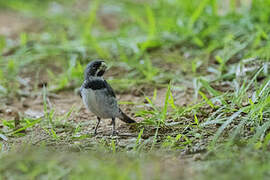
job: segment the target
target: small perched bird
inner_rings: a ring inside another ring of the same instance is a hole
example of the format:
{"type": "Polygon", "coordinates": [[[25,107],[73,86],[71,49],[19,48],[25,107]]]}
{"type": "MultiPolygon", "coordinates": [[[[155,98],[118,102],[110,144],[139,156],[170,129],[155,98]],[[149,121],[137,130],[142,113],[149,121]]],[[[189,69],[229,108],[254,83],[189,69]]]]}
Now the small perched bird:
{"type": "Polygon", "coordinates": [[[119,118],[121,120],[126,123],[137,123],[125,114],[118,106],[115,94],[111,86],[102,77],[106,70],[107,66],[103,60],[96,60],[89,63],[86,68],[84,72],[84,81],[80,89],[80,94],[84,103],[85,107],[97,116],[97,123],[95,127],[94,134],[97,134],[97,130],[100,123],[101,118],[112,118],[112,134],[114,135],[116,134],[115,125],[115,118],[119,118]]]}

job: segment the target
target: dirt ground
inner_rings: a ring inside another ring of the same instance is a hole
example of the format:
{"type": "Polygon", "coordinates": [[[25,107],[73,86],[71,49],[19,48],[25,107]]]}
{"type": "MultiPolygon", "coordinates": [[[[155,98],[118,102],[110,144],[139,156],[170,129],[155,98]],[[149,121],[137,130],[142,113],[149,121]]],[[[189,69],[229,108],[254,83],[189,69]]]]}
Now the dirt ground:
{"type": "Polygon", "coordinates": [[[24,16],[21,14],[16,13],[12,11],[1,10],[0,15],[0,35],[12,38],[16,38],[21,32],[31,32],[36,29],[31,27],[38,27],[39,23],[35,20],[31,18],[28,18],[24,16]]]}
{"type": "MultiPolygon", "coordinates": [[[[4,144],[4,149],[7,150],[14,145],[28,143],[39,146],[45,144],[53,148],[77,150],[92,148],[101,143],[110,143],[113,139],[117,145],[122,148],[131,149],[135,146],[139,131],[142,118],[136,117],[134,113],[136,109],[145,108],[145,103],[146,103],[144,95],[136,92],[121,94],[117,93],[117,98],[122,102],[131,102],[135,104],[131,105],[121,104],[120,106],[124,112],[135,119],[138,123],[138,125],[129,125],[124,123],[119,120],[116,121],[116,128],[118,132],[118,136],[111,136],[111,121],[107,119],[102,120],[96,136],[93,135],[94,128],[96,123],[96,118],[92,113],[87,111],[83,105],[80,97],[74,91],[65,91],[55,94],[50,92],[47,96],[48,111],[53,112],[54,116],[60,121],[55,123],[55,129],[57,136],[57,140],[53,141],[51,137],[52,135],[47,131],[50,127],[42,122],[35,124],[32,128],[27,128],[26,132],[22,131],[23,136],[12,136],[4,144]],[[76,131],[77,128],[81,129],[77,134],[76,131]]],[[[44,104],[41,86],[37,93],[31,92],[32,88],[25,88],[21,90],[28,92],[25,95],[14,99],[6,104],[2,104],[0,108],[0,116],[4,119],[16,121],[19,125],[23,119],[28,117],[33,119],[42,118],[45,116],[44,111],[44,104]]],[[[8,37],[16,38],[20,32],[27,31],[35,21],[33,19],[25,17],[20,14],[9,12],[0,12],[0,34],[8,37]]],[[[192,100],[192,92],[187,89],[173,91],[173,95],[175,98],[175,104],[183,106],[189,104],[192,100]]],[[[145,129],[142,139],[144,145],[152,144],[155,128],[152,129],[145,129]]],[[[167,88],[162,88],[157,91],[158,98],[153,102],[159,107],[163,106],[167,88]]],[[[28,82],[33,81],[31,74],[27,74],[23,77],[28,82]]],[[[153,94],[153,89],[147,90],[145,90],[147,96],[151,97],[153,94]]]]}

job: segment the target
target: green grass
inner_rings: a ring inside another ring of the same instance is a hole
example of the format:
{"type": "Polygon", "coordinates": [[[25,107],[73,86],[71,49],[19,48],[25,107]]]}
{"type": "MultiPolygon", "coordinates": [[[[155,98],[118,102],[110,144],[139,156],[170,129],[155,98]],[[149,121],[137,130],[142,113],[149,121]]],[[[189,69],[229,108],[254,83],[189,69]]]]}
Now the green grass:
{"type": "Polygon", "coordinates": [[[241,179],[268,179],[270,165],[269,164],[269,152],[262,151],[258,151],[254,152],[254,151],[249,149],[235,148],[234,150],[226,151],[221,150],[219,153],[208,159],[208,162],[201,164],[203,166],[202,170],[203,174],[199,179],[216,179],[217,173],[219,179],[236,179],[234,178],[241,179]]]}
{"type": "Polygon", "coordinates": [[[153,177],[150,179],[164,179],[161,169],[161,164],[153,156],[153,159],[146,157],[144,161],[137,160],[136,157],[130,156],[123,154],[112,155],[99,153],[82,153],[79,155],[75,153],[71,153],[45,152],[41,150],[37,150],[33,153],[27,152],[27,151],[20,155],[16,155],[11,153],[7,156],[1,158],[1,162],[5,162],[0,164],[0,178],[3,179],[79,179],[143,179],[150,175],[153,177]],[[152,167],[147,167],[147,163],[151,163],[152,167]]]}
{"type": "MultiPolygon", "coordinates": [[[[270,5],[270,0],[253,0],[249,10],[245,4],[238,8],[237,1],[231,0],[228,7],[222,7],[222,2],[215,0],[170,1],[160,0],[143,2],[118,0],[92,1],[53,1],[47,0],[40,2],[36,0],[24,1],[0,1],[0,9],[18,13],[26,18],[33,19],[35,24],[31,30],[20,31],[13,38],[0,35],[0,101],[6,104],[12,100],[21,99],[25,91],[43,94],[44,117],[38,119],[21,117],[20,127],[15,127],[15,122],[1,117],[0,139],[10,139],[15,140],[8,147],[16,145],[16,138],[23,138],[27,142],[36,128],[41,128],[48,136],[44,146],[56,145],[59,150],[61,145],[66,146],[70,145],[78,151],[91,151],[101,148],[114,153],[130,151],[127,147],[122,148],[116,139],[104,138],[93,141],[92,136],[83,131],[90,125],[72,121],[72,114],[79,111],[75,106],[67,114],[60,116],[55,114],[55,109],[49,107],[47,94],[77,89],[83,81],[83,70],[88,62],[96,58],[102,58],[107,61],[111,69],[108,79],[117,93],[140,94],[140,102],[123,102],[122,106],[129,105],[137,117],[144,120],[133,129],[138,135],[131,145],[132,153],[159,150],[173,152],[197,153],[214,151],[221,156],[213,156],[213,166],[207,165],[205,178],[213,177],[221,171],[223,180],[238,175],[242,178],[246,177],[263,179],[268,168],[268,163],[260,159],[259,154],[268,158],[270,134],[269,129],[270,108],[269,47],[270,27],[269,23],[270,9],[266,8],[270,5]],[[228,147],[230,155],[215,149],[220,146],[228,147]],[[240,157],[241,153],[230,151],[234,147],[241,147],[245,153],[240,157]],[[24,85],[23,77],[31,77],[31,85],[24,85]],[[257,154],[248,159],[250,151],[257,154]],[[247,163],[243,165],[238,162],[242,159],[247,163]],[[224,172],[214,167],[224,167],[224,172]],[[248,169],[246,174],[240,169],[248,169]],[[232,157],[226,162],[226,156],[232,157]],[[94,145],[86,142],[92,141],[94,145]],[[185,105],[180,104],[184,101],[185,105]]],[[[109,172],[101,178],[117,177],[124,179],[143,178],[140,162],[132,163],[123,160],[127,165],[139,169],[133,176],[133,171],[126,168],[126,174],[120,176],[120,171],[115,169],[115,156],[111,163],[93,170],[91,167],[94,161],[104,164],[103,160],[83,160],[82,164],[75,156],[78,167],[70,166],[66,169],[62,166],[54,174],[63,174],[60,178],[86,171],[96,173],[100,171],[109,172]]],[[[25,178],[34,178],[36,174],[24,165],[7,172],[15,171],[14,177],[25,171],[25,178]]],[[[49,170],[41,172],[42,167],[48,165],[44,163],[36,170],[38,175],[49,174],[49,170]]],[[[52,162],[53,170],[62,162],[52,158],[48,163],[52,162]]],[[[24,163],[29,163],[27,159],[17,157],[24,163]]],[[[9,158],[9,154],[3,154],[4,161],[9,158]]],[[[37,152],[34,159],[44,155],[37,152]]],[[[0,164],[0,171],[8,167],[0,164]]],[[[212,164],[207,158],[205,164],[212,164]]],[[[4,147],[4,143],[0,142],[0,147],[4,147]]],[[[3,179],[10,174],[4,174],[3,179]]]]}

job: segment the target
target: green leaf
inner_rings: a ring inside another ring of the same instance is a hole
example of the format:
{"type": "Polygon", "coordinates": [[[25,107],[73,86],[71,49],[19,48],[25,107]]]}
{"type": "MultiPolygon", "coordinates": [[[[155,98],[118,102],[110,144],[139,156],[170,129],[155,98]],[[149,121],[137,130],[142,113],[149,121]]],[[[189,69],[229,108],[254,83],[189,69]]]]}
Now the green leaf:
{"type": "Polygon", "coordinates": [[[188,27],[191,29],[192,28],[194,24],[203,12],[204,8],[208,5],[209,1],[210,0],[202,0],[198,6],[199,7],[195,9],[189,20],[189,22],[188,27]]]}
{"type": "Polygon", "coordinates": [[[211,106],[211,108],[215,108],[214,104],[210,101],[212,100],[209,100],[205,94],[203,92],[199,91],[199,93],[204,100],[205,100],[207,104],[211,106]]]}
{"type": "Polygon", "coordinates": [[[208,81],[201,79],[200,80],[200,81],[203,87],[206,88],[206,89],[211,95],[216,96],[220,96],[221,94],[222,93],[216,90],[211,87],[208,81]]]}
{"type": "Polygon", "coordinates": [[[243,112],[244,108],[240,109],[240,110],[236,112],[227,119],[218,130],[213,139],[211,143],[212,148],[213,146],[214,145],[216,144],[216,142],[224,130],[232,121],[238,117],[239,117],[239,115],[243,112]]]}

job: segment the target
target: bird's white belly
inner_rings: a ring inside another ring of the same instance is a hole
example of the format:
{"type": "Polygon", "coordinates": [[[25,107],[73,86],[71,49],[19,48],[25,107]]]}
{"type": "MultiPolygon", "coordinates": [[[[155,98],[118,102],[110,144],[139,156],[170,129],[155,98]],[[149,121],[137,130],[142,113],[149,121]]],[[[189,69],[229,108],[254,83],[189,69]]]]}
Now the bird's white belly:
{"type": "Polygon", "coordinates": [[[83,102],[84,104],[87,108],[89,110],[95,114],[99,113],[97,111],[97,109],[98,107],[94,91],[90,89],[82,89],[83,92],[82,95],[83,102]]]}
{"type": "Polygon", "coordinates": [[[106,95],[102,90],[98,90],[94,91],[91,89],[84,89],[83,87],[82,92],[82,97],[84,104],[87,108],[89,110],[97,116],[101,118],[114,118],[118,116],[119,116],[119,109],[116,101],[115,98],[110,97],[106,96],[106,95]]]}

